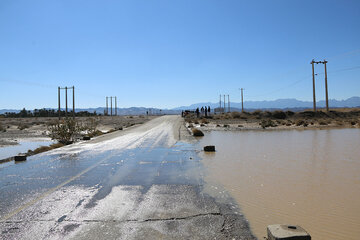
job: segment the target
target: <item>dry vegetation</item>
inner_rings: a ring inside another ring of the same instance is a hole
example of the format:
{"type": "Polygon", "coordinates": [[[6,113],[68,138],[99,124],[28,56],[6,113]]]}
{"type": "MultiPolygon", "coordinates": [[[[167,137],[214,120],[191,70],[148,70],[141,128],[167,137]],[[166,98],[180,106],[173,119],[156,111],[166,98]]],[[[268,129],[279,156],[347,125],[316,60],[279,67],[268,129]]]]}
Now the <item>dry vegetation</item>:
{"type": "Polygon", "coordinates": [[[238,129],[268,129],[266,128],[277,129],[304,128],[342,127],[360,127],[360,109],[356,109],[340,109],[332,110],[328,112],[324,111],[319,111],[315,112],[311,111],[294,112],[290,111],[265,111],[257,110],[253,112],[236,112],[217,114],[206,117],[208,118],[203,117],[197,118],[195,114],[190,114],[185,117],[186,122],[197,127],[208,129],[212,128],[221,129],[237,128],[238,129]]]}

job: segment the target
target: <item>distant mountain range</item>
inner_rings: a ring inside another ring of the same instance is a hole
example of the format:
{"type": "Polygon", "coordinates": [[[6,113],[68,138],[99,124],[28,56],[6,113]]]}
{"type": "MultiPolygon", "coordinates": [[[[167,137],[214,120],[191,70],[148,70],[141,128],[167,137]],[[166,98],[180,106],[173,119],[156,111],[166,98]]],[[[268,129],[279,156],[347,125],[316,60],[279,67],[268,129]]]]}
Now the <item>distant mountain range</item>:
{"type": "MultiPolygon", "coordinates": [[[[295,99],[277,99],[279,100],[267,101],[244,101],[244,108],[248,110],[263,109],[284,109],[301,110],[309,108],[312,108],[313,104],[312,101],[302,101],[295,99]]],[[[205,103],[198,103],[187,106],[183,106],[171,109],[167,109],[149,108],[141,107],[119,108],[117,110],[117,115],[138,115],[142,114],[145,115],[147,111],[151,114],[179,114],[183,110],[193,110],[197,108],[197,107],[201,108],[203,106],[209,106],[213,109],[219,107],[219,103],[203,102],[205,103]]],[[[360,97],[352,97],[345,100],[329,99],[329,106],[332,108],[336,108],[347,107],[351,108],[356,107],[360,107],[360,97]]],[[[82,111],[95,112],[103,114],[105,109],[104,107],[99,107],[97,108],[93,108],[75,109],[76,112],[82,111]]],[[[241,109],[241,103],[231,102],[230,105],[231,109],[234,110],[241,109]]],[[[0,114],[7,112],[19,112],[19,109],[0,109],[0,114]]],[[[325,100],[317,101],[317,107],[321,108],[325,107],[325,100]]],[[[113,114],[116,112],[113,108],[113,114]]],[[[228,107],[227,102],[225,107],[228,107]]]]}

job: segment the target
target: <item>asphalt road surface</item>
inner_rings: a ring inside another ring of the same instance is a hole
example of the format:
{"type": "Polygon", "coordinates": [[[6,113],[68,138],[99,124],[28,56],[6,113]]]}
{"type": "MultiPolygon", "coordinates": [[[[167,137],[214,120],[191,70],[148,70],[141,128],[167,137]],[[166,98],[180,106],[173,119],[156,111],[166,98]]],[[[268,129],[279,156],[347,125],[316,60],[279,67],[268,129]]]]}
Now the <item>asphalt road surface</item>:
{"type": "Polygon", "coordinates": [[[25,162],[16,164],[8,163],[0,165],[0,239],[7,239],[214,239],[255,239],[250,231],[246,220],[231,197],[222,197],[209,191],[205,191],[207,184],[204,180],[204,168],[198,156],[192,138],[184,127],[182,118],[178,116],[164,116],[152,120],[140,126],[102,136],[88,142],[81,142],[31,157],[25,162]]]}

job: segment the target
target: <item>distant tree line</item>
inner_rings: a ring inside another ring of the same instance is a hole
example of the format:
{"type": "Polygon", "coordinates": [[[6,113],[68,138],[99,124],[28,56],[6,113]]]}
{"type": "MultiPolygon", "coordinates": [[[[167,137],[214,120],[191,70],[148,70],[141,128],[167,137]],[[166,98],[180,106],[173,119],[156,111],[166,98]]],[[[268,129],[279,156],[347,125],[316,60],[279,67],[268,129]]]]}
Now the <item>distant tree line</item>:
{"type": "MultiPolygon", "coordinates": [[[[34,109],[33,111],[27,110],[24,108],[19,112],[18,113],[12,112],[5,112],[5,113],[1,115],[7,118],[18,118],[37,117],[58,117],[59,115],[58,111],[53,109],[44,109],[46,108],[40,109],[34,109]]],[[[97,114],[95,110],[93,113],[91,113],[87,111],[82,111],[78,112],[75,112],[75,116],[78,117],[97,116],[102,114],[97,114]]],[[[65,111],[60,111],[60,115],[61,117],[65,117],[65,111]]],[[[69,117],[73,116],[73,112],[71,111],[67,113],[69,117]]]]}

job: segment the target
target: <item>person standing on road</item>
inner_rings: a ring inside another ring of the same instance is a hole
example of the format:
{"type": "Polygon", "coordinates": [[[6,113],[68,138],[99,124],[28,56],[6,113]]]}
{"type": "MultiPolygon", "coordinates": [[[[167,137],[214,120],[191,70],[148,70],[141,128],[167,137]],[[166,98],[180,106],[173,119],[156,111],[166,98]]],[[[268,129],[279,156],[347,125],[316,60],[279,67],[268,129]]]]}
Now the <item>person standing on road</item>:
{"type": "Polygon", "coordinates": [[[208,112],[210,116],[210,114],[211,110],[209,105],[208,108],[208,112]]]}
{"type": "Polygon", "coordinates": [[[205,107],[205,117],[207,117],[207,111],[208,113],[207,108],[207,107],[205,107]]]}
{"type": "Polygon", "coordinates": [[[196,111],[197,118],[199,118],[199,108],[197,108],[196,111]]]}

